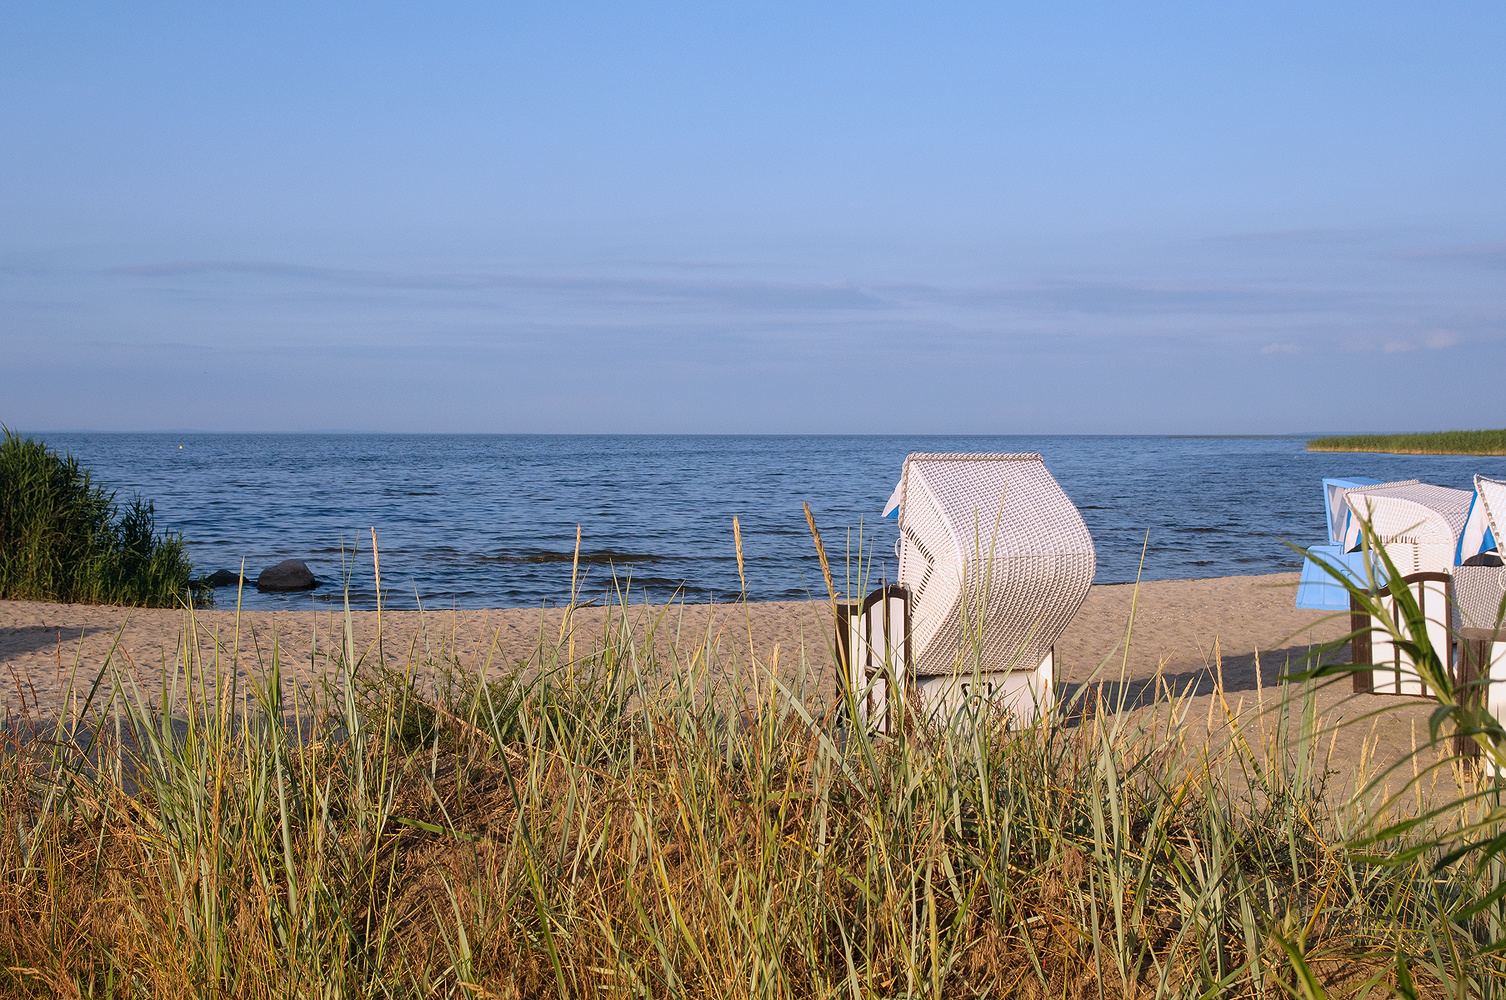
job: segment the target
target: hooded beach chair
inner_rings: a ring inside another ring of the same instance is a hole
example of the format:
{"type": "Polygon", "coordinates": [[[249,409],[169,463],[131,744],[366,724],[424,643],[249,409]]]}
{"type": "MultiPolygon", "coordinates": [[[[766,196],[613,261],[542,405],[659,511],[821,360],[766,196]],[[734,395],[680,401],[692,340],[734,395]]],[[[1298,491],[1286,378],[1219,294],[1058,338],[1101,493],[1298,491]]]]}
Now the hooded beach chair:
{"type": "Polygon", "coordinates": [[[1506,600],[1506,571],[1497,542],[1506,528],[1506,482],[1476,475],[1475,480],[1476,503],[1465,529],[1469,547],[1478,546],[1484,551],[1455,569],[1455,633],[1458,637],[1457,680],[1462,684],[1470,684],[1476,697],[1483,697],[1487,708],[1498,721],[1506,720],[1506,627],[1501,623],[1506,600]]]}
{"type": "Polygon", "coordinates": [[[1347,489],[1343,497],[1350,509],[1344,540],[1346,552],[1359,552],[1363,546],[1362,521],[1368,521],[1376,541],[1381,543],[1401,574],[1430,572],[1447,573],[1477,552],[1464,552],[1465,532],[1476,497],[1476,492],[1434,485],[1413,480],[1347,489]]]}
{"type": "Polygon", "coordinates": [[[1353,674],[1355,691],[1423,697],[1429,693],[1412,657],[1394,641],[1393,629],[1406,633],[1394,591],[1403,586],[1410,591],[1425,620],[1428,639],[1448,670],[1456,670],[1452,629],[1455,610],[1455,573],[1462,564],[1478,555],[1486,532],[1471,530],[1477,493],[1409,480],[1348,489],[1343,497],[1350,510],[1344,540],[1345,553],[1362,553],[1368,563],[1362,585],[1378,584],[1377,597],[1390,622],[1378,620],[1353,601],[1351,609],[1352,662],[1373,668],[1353,674]],[[1366,549],[1371,542],[1382,546],[1396,569],[1399,579],[1385,579],[1383,563],[1366,549]],[[1370,525],[1370,537],[1364,535],[1364,524],[1370,525]]]}
{"type": "Polygon", "coordinates": [[[1007,713],[1014,721],[1027,724],[1055,702],[1054,644],[1080,607],[1097,570],[1093,541],[1080,514],[1036,454],[913,454],[906,457],[899,482],[885,513],[899,520],[897,581],[872,592],[861,604],[839,613],[838,642],[860,715],[872,726],[887,730],[897,709],[908,703],[924,715],[951,717],[963,710],[1007,713]]]}

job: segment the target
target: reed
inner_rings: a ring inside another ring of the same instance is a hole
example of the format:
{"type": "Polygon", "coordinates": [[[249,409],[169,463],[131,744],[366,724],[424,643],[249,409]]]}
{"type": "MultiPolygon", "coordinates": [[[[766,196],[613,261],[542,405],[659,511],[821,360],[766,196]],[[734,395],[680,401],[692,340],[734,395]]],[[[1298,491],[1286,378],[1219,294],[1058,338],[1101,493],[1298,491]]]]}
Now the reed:
{"type": "Polygon", "coordinates": [[[181,604],[192,593],[202,604],[212,600],[212,591],[192,581],[193,568],[181,536],[171,532],[157,533],[153,505],[137,496],[121,512],[113,494],[96,485],[72,456],[58,455],[43,443],[0,429],[0,599],[169,607],[181,604]]]}
{"type": "Polygon", "coordinates": [[[1307,451],[1338,452],[1368,452],[1435,455],[1482,455],[1491,456],[1506,455],[1506,429],[1493,430],[1455,431],[1404,434],[1337,436],[1312,438],[1307,443],[1307,451]]]}
{"type": "MultiPolygon", "coordinates": [[[[284,682],[278,647],[250,688],[238,687],[228,641],[200,646],[191,608],[173,675],[156,693],[138,689],[126,664],[111,662],[67,719],[12,721],[0,760],[0,990],[15,996],[889,997],[1498,996],[1503,969],[1498,862],[1449,856],[1458,813],[1403,813],[1404,801],[1335,794],[1311,675],[1272,691],[1264,729],[1229,710],[1215,735],[1188,719],[1188,694],[1160,685],[1153,704],[1133,711],[1094,684],[1078,690],[1059,713],[1021,731],[999,719],[943,724],[907,719],[894,739],[839,725],[840,707],[809,693],[803,650],[720,662],[710,635],[664,648],[667,612],[635,631],[622,604],[593,635],[540,631],[533,657],[514,671],[442,646],[389,659],[378,642],[358,647],[349,618],[328,656],[328,683],[310,690],[284,682]]],[[[1477,798],[1470,814],[1479,834],[1500,830],[1499,806],[1477,798]]]]}

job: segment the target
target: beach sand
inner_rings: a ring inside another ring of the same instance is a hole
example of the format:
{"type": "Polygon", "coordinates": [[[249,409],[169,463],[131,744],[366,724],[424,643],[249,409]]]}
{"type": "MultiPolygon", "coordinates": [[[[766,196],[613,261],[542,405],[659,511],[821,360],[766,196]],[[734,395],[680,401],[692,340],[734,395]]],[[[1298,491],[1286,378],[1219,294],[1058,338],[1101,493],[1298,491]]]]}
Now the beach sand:
{"type": "MultiPolygon", "coordinates": [[[[1281,699],[1280,674],[1303,668],[1310,650],[1348,632],[1348,616],[1297,610],[1293,605],[1296,574],[1094,586],[1072,624],[1057,643],[1059,691],[1067,696],[1089,681],[1102,682],[1104,696],[1112,706],[1123,693],[1132,705],[1160,683],[1189,694],[1186,719],[1193,724],[1224,731],[1229,709],[1252,721],[1256,710],[1281,699]],[[1124,647],[1133,602],[1136,612],[1128,652],[1124,647]]],[[[51,717],[73,710],[110,655],[154,701],[177,656],[186,616],[180,611],[54,604],[0,601],[0,705],[7,714],[51,717]]],[[[778,645],[778,672],[791,684],[804,675],[807,694],[829,699],[836,687],[830,645],[830,605],[826,602],[775,602],[714,606],[635,607],[627,611],[641,638],[650,629],[662,662],[686,663],[706,638],[725,674],[736,664],[746,664],[750,640],[760,662],[771,665],[778,645]]],[[[382,646],[389,664],[449,662],[462,670],[508,671],[562,640],[563,609],[382,612],[382,646]]],[[[343,640],[344,613],[312,609],[306,611],[244,611],[237,631],[234,610],[198,611],[200,655],[207,659],[218,641],[223,663],[237,662],[243,683],[266,669],[276,643],[285,679],[310,682],[330,667],[327,652],[343,640]]],[[[1378,762],[1396,760],[1426,737],[1428,708],[1406,699],[1352,694],[1347,677],[1318,693],[1319,708],[1330,723],[1380,716],[1340,728],[1332,742],[1334,767],[1342,774],[1359,766],[1368,739],[1378,747],[1378,762]]],[[[572,616],[575,655],[583,657],[598,643],[606,611],[583,607],[572,616]]],[[[351,623],[357,649],[366,649],[378,637],[376,612],[352,612],[351,623]]]]}

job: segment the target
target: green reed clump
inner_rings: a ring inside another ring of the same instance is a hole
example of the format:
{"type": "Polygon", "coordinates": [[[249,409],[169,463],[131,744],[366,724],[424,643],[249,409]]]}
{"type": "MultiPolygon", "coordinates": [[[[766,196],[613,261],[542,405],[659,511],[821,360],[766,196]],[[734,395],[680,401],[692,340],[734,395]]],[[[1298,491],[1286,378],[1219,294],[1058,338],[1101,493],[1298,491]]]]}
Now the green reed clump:
{"type": "Polygon", "coordinates": [[[293,684],[277,643],[252,691],[236,689],[232,640],[204,641],[189,610],[177,661],[158,693],[141,691],[129,664],[109,662],[76,713],[33,734],[12,725],[0,763],[0,992],[20,996],[290,997],[921,997],[1494,996],[1501,990],[1503,936],[1486,908],[1469,910],[1500,883],[1487,868],[1440,861],[1432,825],[1387,827],[1394,814],[1332,793],[1312,684],[1293,685],[1263,731],[1231,714],[1221,735],[1187,721],[1187,695],[1160,685],[1154,705],[1131,712],[1084,687],[1057,714],[1021,731],[997,719],[946,724],[901,717],[891,737],[834,725],[838,707],[802,694],[803,650],[721,662],[712,635],[671,643],[672,617],[618,606],[594,635],[541,632],[532,658],[513,672],[444,647],[387,661],[380,641],[359,647],[350,618],[326,652],[327,684],[293,684]],[[1357,852],[1354,837],[1380,827],[1390,832],[1357,852]]]}
{"type": "Polygon", "coordinates": [[[1320,437],[1307,441],[1307,450],[1330,452],[1368,452],[1439,455],[1448,454],[1471,455],[1506,455],[1506,428],[1493,430],[1451,431],[1384,435],[1380,434],[1320,437]]]}
{"type": "Polygon", "coordinates": [[[136,497],[121,512],[113,494],[92,483],[90,475],[70,456],[57,454],[42,443],[4,430],[0,446],[0,599],[174,607],[192,595],[202,603],[212,599],[212,591],[192,581],[193,568],[181,535],[171,532],[156,533],[153,504],[136,497]]]}

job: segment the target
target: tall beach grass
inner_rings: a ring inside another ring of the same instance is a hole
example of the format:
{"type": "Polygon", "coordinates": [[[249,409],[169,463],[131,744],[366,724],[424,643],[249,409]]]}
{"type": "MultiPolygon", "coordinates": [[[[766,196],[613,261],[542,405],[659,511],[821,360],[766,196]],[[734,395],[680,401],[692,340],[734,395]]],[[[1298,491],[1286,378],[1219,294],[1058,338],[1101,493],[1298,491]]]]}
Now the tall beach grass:
{"type": "Polygon", "coordinates": [[[43,443],[0,428],[0,588],[0,599],[169,607],[180,606],[191,593],[202,603],[212,600],[212,591],[192,582],[193,568],[181,535],[170,532],[157,533],[153,505],[137,496],[121,511],[113,494],[98,486],[72,456],[57,454],[43,443]]]}
{"type": "MultiPolygon", "coordinates": [[[[1087,684],[1039,723],[1023,729],[983,713],[942,724],[905,716],[890,737],[841,724],[853,705],[820,697],[804,650],[748,649],[726,663],[712,635],[662,642],[676,626],[673,609],[630,609],[649,616],[638,628],[620,605],[595,634],[540,628],[533,656],[513,670],[440,644],[401,652],[357,644],[350,614],[324,656],[329,682],[313,689],[290,683],[278,645],[250,690],[235,687],[234,639],[201,645],[195,613],[186,610],[178,656],[159,691],[141,690],[127,664],[111,660],[64,719],[12,720],[0,762],[0,990],[16,996],[290,997],[1145,997],[1500,996],[1503,966],[1500,860],[1457,848],[1501,834],[1502,811],[1492,788],[1431,814],[1422,799],[1340,791],[1315,693],[1329,667],[1283,685],[1257,727],[1216,693],[1217,734],[1189,717],[1190,694],[1159,682],[1153,703],[1132,712],[1087,684]]],[[[1435,773],[1475,780],[1445,761],[1435,773]]]]}

